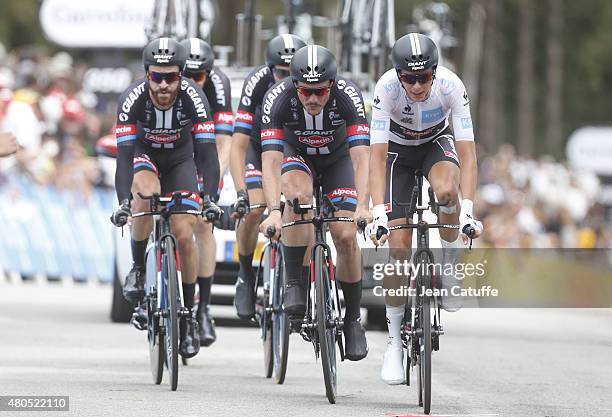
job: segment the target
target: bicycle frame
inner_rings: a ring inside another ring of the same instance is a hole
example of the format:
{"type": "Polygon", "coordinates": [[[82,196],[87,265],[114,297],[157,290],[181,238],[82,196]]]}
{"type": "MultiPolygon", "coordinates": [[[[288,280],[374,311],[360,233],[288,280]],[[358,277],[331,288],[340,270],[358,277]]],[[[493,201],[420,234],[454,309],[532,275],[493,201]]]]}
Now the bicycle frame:
{"type": "Polygon", "coordinates": [[[431,350],[438,350],[440,335],[444,334],[441,324],[440,315],[440,306],[436,292],[433,296],[425,295],[423,290],[428,290],[436,287],[435,276],[432,268],[434,257],[429,247],[429,230],[434,228],[459,229],[459,225],[438,223],[427,223],[422,216],[424,212],[431,209],[433,213],[438,214],[438,207],[435,201],[433,190],[429,187],[429,201],[428,205],[423,205],[423,175],[418,170],[415,174],[415,185],[412,191],[410,203],[404,204],[395,202],[396,205],[408,207],[406,211],[406,224],[390,227],[389,230],[412,229],[417,229],[417,249],[413,256],[414,264],[420,264],[419,273],[415,280],[410,282],[411,287],[416,290],[411,299],[412,308],[407,308],[402,331],[402,338],[409,353],[406,365],[406,370],[407,385],[410,385],[410,369],[418,364],[419,368],[418,382],[419,388],[419,405],[424,407],[424,412],[429,415],[431,402],[431,350]],[[417,224],[409,223],[415,211],[417,215],[417,224]],[[432,324],[431,315],[432,308],[434,312],[432,324]]]}
{"type": "MultiPolygon", "coordinates": [[[[307,335],[314,328],[315,316],[315,309],[312,308],[311,300],[315,299],[314,290],[314,281],[315,277],[314,270],[314,259],[317,248],[322,248],[325,254],[327,267],[328,268],[332,292],[335,296],[334,309],[337,317],[341,317],[338,289],[336,283],[334,266],[331,257],[331,251],[326,241],[326,223],[339,221],[342,222],[353,222],[353,219],[349,217],[327,217],[322,205],[323,195],[322,188],[319,184],[314,190],[315,202],[314,206],[299,204],[298,210],[303,219],[283,224],[283,228],[299,225],[310,224],[314,225],[315,229],[315,238],[313,246],[311,250],[310,271],[310,275],[305,317],[302,326],[302,331],[306,331],[307,335]],[[312,219],[304,219],[304,214],[311,209],[315,211],[312,219]],[[310,313],[310,321],[307,320],[310,313]]],[[[343,324],[341,318],[337,324],[341,330],[343,324]]],[[[334,207],[336,206],[330,201],[326,201],[327,205],[334,207]]],[[[314,341],[302,334],[305,339],[309,341],[314,341]]],[[[337,211],[337,208],[331,211],[337,211]]]]}
{"type": "Polygon", "coordinates": [[[155,384],[160,384],[162,379],[164,356],[166,365],[170,374],[170,384],[172,391],[176,390],[178,383],[178,343],[179,321],[185,317],[190,312],[184,306],[180,260],[177,241],[171,231],[170,216],[176,214],[182,214],[201,215],[201,211],[193,210],[171,210],[172,205],[179,204],[183,197],[189,197],[192,193],[175,192],[171,197],[160,197],[158,193],[151,196],[138,195],[143,199],[150,200],[150,211],[132,214],[133,218],[148,216],[154,216],[153,228],[147,248],[145,300],[142,305],[147,311],[151,367],[155,384]],[[155,250],[155,254],[150,253],[155,250]]]}

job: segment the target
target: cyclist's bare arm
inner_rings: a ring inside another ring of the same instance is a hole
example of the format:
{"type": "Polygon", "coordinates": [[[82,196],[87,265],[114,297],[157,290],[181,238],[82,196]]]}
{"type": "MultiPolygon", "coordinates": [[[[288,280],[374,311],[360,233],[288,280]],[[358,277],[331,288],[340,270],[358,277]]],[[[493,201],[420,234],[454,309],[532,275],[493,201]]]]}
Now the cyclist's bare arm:
{"type": "Polygon", "coordinates": [[[230,164],[230,169],[236,190],[242,190],[247,188],[244,180],[245,172],[245,166],[246,154],[250,139],[248,135],[239,132],[235,132],[231,139],[230,164]]]}

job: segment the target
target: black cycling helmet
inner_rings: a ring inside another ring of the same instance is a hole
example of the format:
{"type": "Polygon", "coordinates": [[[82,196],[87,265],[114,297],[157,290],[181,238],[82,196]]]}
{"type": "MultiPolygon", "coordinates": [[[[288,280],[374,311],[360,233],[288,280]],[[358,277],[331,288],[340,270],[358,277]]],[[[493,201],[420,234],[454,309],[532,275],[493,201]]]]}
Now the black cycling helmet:
{"type": "Polygon", "coordinates": [[[307,44],[298,36],[290,34],[282,34],[271,39],[266,48],[265,55],[265,61],[267,66],[271,67],[277,65],[286,66],[284,65],[289,65],[295,53],[307,44]]]}
{"type": "Polygon", "coordinates": [[[404,70],[411,71],[421,71],[431,68],[435,70],[438,64],[438,52],[437,47],[431,38],[425,35],[417,33],[409,33],[396,41],[392,49],[391,54],[392,61],[394,68],[398,71],[404,70]]]}
{"type": "Polygon", "coordinates": [[[337,69],[336,60],[333,54],[327,48],[317,45],[309,45],[300,49],[294,56],[290,65],[290,73],[295,81],[301,81],[307,83],[317,83],[329,80],[335,80],[337,73],[337,69]]]}
{"type": "Polygon", "coordinates": [[[166,37],[162,37],[151,41],[150,43],[146,45],[143,51],[143,62],[145,70],[147,72],[150,65],[169,66],[177,65],[180,72],[184,68],[187,55],[186,51],[180,43],[174,39],[166,37]]]}
{"type": "Polygon", "coordinates": [[[212,70],[215,58],[214,53],[210,45],[206,42],[198,38],[189,38],[180,42],[181,46],[184,48],[188,55],[185,66],[185,71],[196,72],[204,71],[208,73],[212,70]]]}

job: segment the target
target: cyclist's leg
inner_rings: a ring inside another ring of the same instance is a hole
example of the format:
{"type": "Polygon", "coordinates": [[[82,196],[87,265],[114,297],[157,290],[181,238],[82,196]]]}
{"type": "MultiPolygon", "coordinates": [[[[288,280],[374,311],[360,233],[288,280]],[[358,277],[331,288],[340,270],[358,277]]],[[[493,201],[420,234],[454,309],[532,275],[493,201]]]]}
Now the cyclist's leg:
{"type": "MultiPolygon", "coordinates": [[[[239,262],[240,266],[236,289],[236,294],[234,302],[239,316],[246,318],[253,316],[255,312],[255,291],[254,287],[255,275],[252,264],[254,251],[256,247],[258,235],[258,229],[265,207],[250,210],[237,224],[236,235],[239,254],[239,262]]],[[[245,161],[245,181],[249,198],[249,205],[265,204],[265,200],[262,188],[261,155],[261,148],[256,146],[250,141],[247,149],[245,161]]]]}
{"type": "MultiPolygon", "coordinates": [[[[404,382],[405,376],[403,365],[403,350],[401,336],[401,332],[407,297],[406,290],[409,284],[411,252],[412,232],[408,228],[391,232],[389,239],[390,264],[401,265],[402,269],[398,269],[383,278],[383,287],[385,291],[385,303],[389,337],[381,371],[381,378],[388,384],[400,384],[404,382]],[[388,295],[391,290],[395,291],[400,290],[398,295],[388,295]]],[[[388,209],[389,227],[406,223],[405,208],[394,203],[409,203],[414,185],[414,171],[412,161],[404,155],[400,154],[400,149],[396,149],[395,145],[391,143],[387,161],[387,186],[385,199],[388,209]]],[[[411,151],[411,156],[416,158],[415,152],[411,151]]]]}
{"type": "MultiPolygon", "coordinates": [[[[131,230],[131,246],[132,250],[133,266],[126,279],[123,291],[126,298],[130,301],[135,302],[139,300],[144,296],[145,262],[145,255],[147,243],[152,229],[152,218],[148,216],[133,219],[131,230]]],[[[146,196],[160,192],[160,183],[158,175],[158,170],[156,162],[148,155],[144,153],[137,152],[134,159],[134,177],[132,187],[132,193],[133,197],[132,208],[133,213],[149,210],[149,202],[141,199],[138,195],[139,193],[146,196]]]]}
{"type": "MultiPolygon", "coordinates": [[[[360,322],[360,310],[362,287],[361,253],[357,242],[355,226],[353,223],[338,222],[329,224],[332,237],[337,252],[336,263],[336,276],[342,289],[346,306],[344,318],[344,331],[346,342],[346,357],[350,360],[361,360],[367,356],[368,350],[364,329],[360,322]]],[[[357,193],[355,187],[353,166],[349,153],[347,152],[339,157],[320,159],[317,163],[317,171],[321,172],[323,191],[340,210],[334,214],[340,217],[352,217],[357,207],[357,193]]]]}
{"type": "MultiPolygon", "coordinates": [[[[283,233],[284,258],[287,275],[287,285],[284,303],[285,309],[289,315],[304,315],[306,303],[306,293],[308,274],[308,267],[310,255],[307,250],[313,240],[313,229],[311,225],[302,225],[293,227],[283,233]]],[[[301,204],[311,204],[313,197],[313,174],[312,169],[307,160],[301,156],[296,154],[295,149],[286,143],[284,149],[285,157],[282,164],[281,189],[287,201],[292,202],[297,198],[301,204]]],[[[283,214],[283,221],[288,222],[301,219],[300,215],[294,213],[293,209],[287,206],[283,214]]],[[[310,218],[312,213],[308,213],[304,218],[310,218]]]]}
{"type": "Polygon", "coordinates": [[[206,346],[210,346],[216,339],[216,333],[212,316],[210,310],[211,292],[211,288],[216,265],[216,240],[213,233],[213,225],[205,222],[202,217],[198,217],[194,228],[198,257],[197,276],[197,280],[200,296],[197,311],[197,315],[199,330],[200,344],[206,346]]]}
{"type": "MultiPolygon", "coordinates": [[[[441,223],[459,224],[459,213],[460,209],[458,200],[459,182],[460,176],[459,161],[455,150],[454,139],[450,133],[445,131],[442,135],[429,145],[430,149],[423,165],[423,173],[427,176],[437,198],[439,206],[439,218],[441,223]]],[[[442,277],[441,281],[442,291],[442,306],[446,311],[453,312],[461,308],[462,304],[461,296],[452,296],[452,287],[461,285],[461,281],[455,279],[454,275],[446,273],[455,269],[447,268],[447,264],[456,264],[460,249],[464,247],[458,230],[450,229],[440,229],[440,236],[442,251],[441,267],[442,277]]]]}

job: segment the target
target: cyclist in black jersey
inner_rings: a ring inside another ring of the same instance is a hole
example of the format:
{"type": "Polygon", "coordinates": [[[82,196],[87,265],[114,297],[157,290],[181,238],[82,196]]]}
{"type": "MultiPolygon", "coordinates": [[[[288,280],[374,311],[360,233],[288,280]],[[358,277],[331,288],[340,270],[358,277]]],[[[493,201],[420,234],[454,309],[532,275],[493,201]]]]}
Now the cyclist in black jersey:
{"type": "MultiPolygon", "coordinates": [[[[259,228],[264,233],[270,225],[275,227],[278,239],[283,220],[287,222],[301,218],[291,210],[285,210],[281,217],[279,206],[282,191],[288,202],[298,198],[301,204],[311,204],[313,196],[313,186],[320,180],[323,191],[340,209],[335,215],[369,219],[368,167],[369,163],[369,128],[366,118],[364,104],[360,90],[351,82],[336,74],[336,62],[332,52],[320,46],[310,45],[296,52],[290,64],[291,77],[278,82],[268,91],[263,102],[261,139],[264,191],[270,214],[259,228]]],[[[346,307],[343,330],[346,340],[346,357],[350,360],[361,360],[368,354],[365,333],[360,321],[361,281],[360,251],[357,243],[355,225],[340,222],[329,224],[337,255],[337,276],[343,290],[346,307]]],[[[288,279],[284,302],[285,311],[291,316],[304,315],[306,301],[305,284],[308,278],[308,245],[313,239],[312,226],[297,226],[283,234],[285,266],[288,279]]]]}
{"type": "MultiPolygon", "coordinates": [[[[261,159],[260,128],[261,108],[265,93],[274,83],[281,80],[289,75],[289,64],[295,52],[306,44],[297,35],[278,35],[270,41],[266,49],[266,63],[252,71],[245,80],[234,127],[234,134],[232,140],[231,171],[238,197],[236,208],[242,207],[248,212],[248,205],[263,205],[265,201],[262,189],[261,174],[261,159]]],[[[258,226],[265,208],[255,208],[246,214],[239,223],[237,230],[237,242],[239,251],[240,269],[236,287],[235,303],[237,314],[241,317],[247,319],[253,316],[255,312],[254,272],[252,266],[253,253],[257,244],[258,226]]]]}
{"type": "MultiPolygon", "coordinates": [[[[143,212],[148,209],[148,202],[139,198],[137,194],[150,195],[154,193],[170,194],[176,191],[194,192],[192,197],[183,199],[180,209],[200,209],[201,203],[197,187],[196,166],[205,178],[203,193],[206,205],[214,206],[209,197],[215,194],[219,179],[219,166],[214,133],[214,124],[210,116],[209,104],[202,90],[192,81],[181,76],[187,53],[177,41],[169,38],[160,38],[150,42],[143,50],[143,61],[147,78],[132,83],[120,98],[117,116],[116,136],[118,149],[115,185],[120,206],[113,214],[111,219],[116,226],[126,225],[132,209],[143,212]]],[[[197,254],[193,240],[194,217],[189,215],[177,215],[172,217],[172,230],[178,241],[182,272],[184,303],[186,308],[193,309],[196,276],[197,254]]],[[[144,296],[144,274],[146,245],[152,229],[152,218],[144,217],[133,220],[131,229],[133,266],[126,279],[123,295],[129,300],[136,302],[144,296]]],[[[187,319],[181,322],[181,334],[180,352],[183,357],[193,357],[199,350],[199,340],[194,318],[190,315],[187,319]]]]}
{"type": "MultiPolygon", "coordinates": [[[[211,107],[211,111],[215,126],[215,133],[221,176],[223,175],[228,166],[234,117],[232,112],[230,82],[228,76],[218,68],[214,66],[214,54],[210,44],[198,38],[189,38],[180,43],[189,54],[187,59],[183,76],[191,79],[202,88],[211,107]]],[[[199,258],[197,273],[197,279],[200,295],[197,312],[200,342],[201,346],[209,346],[216,341],[216,333],[212,316],[210,312],[211,288],[216,265],[216,242],[213,232],[213,225],[199,218],[194,228],[199,258]]],[[[202,175],[198,171],[198,185],[202,187],[203,180],[202,175]]]]}

